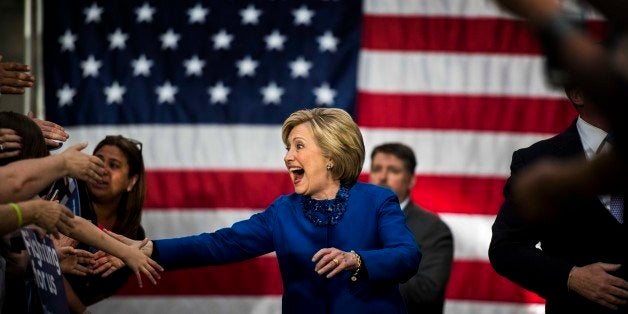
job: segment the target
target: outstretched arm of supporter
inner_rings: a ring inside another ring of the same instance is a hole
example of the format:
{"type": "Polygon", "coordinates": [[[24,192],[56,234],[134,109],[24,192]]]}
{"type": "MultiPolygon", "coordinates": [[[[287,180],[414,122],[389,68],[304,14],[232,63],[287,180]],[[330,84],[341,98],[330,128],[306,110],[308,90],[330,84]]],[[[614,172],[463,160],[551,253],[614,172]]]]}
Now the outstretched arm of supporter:
{"type": "Polygon", "coordinates": [[[35,195],[57,179],[67,175],[86,181],[95,182],[102,180],[101,176],[104,172],[102,160],[97,157],[85,154],[81,152],[87,145],[87,143],[81,143],[66,149],[63,153],[42,158],[21,160],[0,167],[0,178],[4,179],[0,187],[0,202],[18,201],[32,198],[35,195]]]}
{"type": "Polygon", "coordinates": [[[142,241],[137,245],[127,245],[117,240],[106,234],[90,222],[76,215],[74,219],[75,225],[66,235],[83,243],[93,246],[121,259],[137,276],[139,286],[142,287],[141,272],[154,284],[156,284],[156,279],[160,279],[159,271],[163,271],[162,267],[150,258],[140,251],[140,248],[146,244],[148,240],[142,241]]]}
{"type": "Polygon", "coordinates": [[[18,228],[31,224],[35,224],[44,229],[58,238],[60,232],[64,233],[69,231],[73,226],[72,217],[75,217],[70,210],[56,202],[38,199],[10,204],[4,204],[0,205],[0,236],[18,229],[18,228]]]}

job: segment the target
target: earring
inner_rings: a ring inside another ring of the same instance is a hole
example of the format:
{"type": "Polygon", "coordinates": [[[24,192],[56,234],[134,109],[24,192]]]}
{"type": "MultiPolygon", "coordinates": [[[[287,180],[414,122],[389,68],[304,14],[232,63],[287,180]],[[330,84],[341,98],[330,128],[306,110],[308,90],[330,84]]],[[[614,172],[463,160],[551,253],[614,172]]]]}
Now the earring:
{"type": "Polygon", "coordinates": [[[331,163],[326,165],[326,170],[330,171],[332,169],[333,165],[331,163]]]}

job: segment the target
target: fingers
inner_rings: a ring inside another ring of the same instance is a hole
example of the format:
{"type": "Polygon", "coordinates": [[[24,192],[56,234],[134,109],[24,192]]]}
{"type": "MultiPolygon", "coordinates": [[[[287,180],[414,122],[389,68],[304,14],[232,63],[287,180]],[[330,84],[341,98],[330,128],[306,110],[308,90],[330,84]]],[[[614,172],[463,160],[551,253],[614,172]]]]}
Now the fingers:
{"type": "Polygon", "coordinates": [[[17,87],[32,87],[35,80],[35,78],[33,75],[21,72],[11,71],[7,71],[1,79],[2,85],[6,86],[17,87]]]}
{"type": "Polygon", "coordinates": [[[315,267],[315,271],[320,275],[327,274],[326,277],[330,278],[334,276],[342,271],[347,269],[351,266],[349,262],[345,257],[346,253],[342,251],[335,248],[328,248],[319,250],[314,256],[313,261],[319,260],[318,261],[315,267]]]}
{"type": "Polygon", "coordinates": [[[22,139],[21,138],[14,130],[5,128],[1,128],[3,129],[0,129],[0,142],[3,146],[5,150],[14,149],[19,149],[22,147],[21,144],[22,139]]]}
{"type": "Polygon", "coordinates": [[[13,151],[4,152],[0,153],[0,159],[14,157],[19,155],[20,153],[20,151],[18,150],[11,150],[13,151]]]}
{"type": "Polygon", "coordinates": [[[322,249],[326,250],[324,254],[320,256],[320,258],[317,263],[315,269],[317,271],[324,267],[335,259],[340,251],[336,249],[331,248],[329,249],[322,249]]]}
{"type": "Polygon", "coordinates": [[[142,267],[140,268],[142,272],[151,282],[154,286],[155,285],[157,284],[156,280],[153,276],[153,273],[156,273],[154,269],[149,265],[144,266],[146,267],[142,267]]]}
{"type": "Polygon", "coordinates": [[[110,270],[112,267],[111,263],[107,262],[99,266],[92,270],[93,272],[93,274],[99,274],[106,271],[110,270]]]}
{"type": "Polygon", "coordinates": [[[99,173],[92,169],[87,169],[85,173],[85,175],[79,175],[78,177],[93,184],[97,184],[101,182],[102,182],[102,176],[98,174],[99,173]]]}
{"type": "Polygon", "coordinates": [[[64,218],[68,225],[73,226],[73,222],[74,223],[71,219],[72,218],[75,216],[73,212],[71,211],[66,207],[62,205],[60,205],[61,207],[61,218],[64,218]]]}
{"type": "Polygon", "coordinates": [[[112,274],[117,270],[115,266],[113,266],[110,268],[100,276],[103,278],[105,278],[112,274]]]}
{"type": "Polygon", "coordinates": [[[29,65],[12,62],[4,62],[6,63],[2,63],[1,67],[2,66],[4,70],[9,71],[15,71],[26,72],[30,71],[30,69],[29,65]]]}
{"type": "MultiPolygon", "coordinates": [[[[151,266],[152,267],[157,270],[161,272],[165,271],[164,270],[164,268],[152,259],[150,258],[148,258],[148,262],[151,266]]],[[[159,279],[161,278],[159,274],[157,273],[156,272],[157,276],[155,276],[159,279]]]]}
{"type": "Polygon", "coordinates": [[[91,253],[91,252],[79,249],[75,249],[74,252],[74,253],[79,259],[79,263],[88,263],[86,262],[92,263],[96,261],[94,259],[95,255],[96,254],[91,253]]]}
{"type": "Polygon", "coordinates": [[[618,270],[621,266],[621,264],[617,264],[599,263],[595,263],[598,265],[604,270],[607,272],[610,272],[618,270]]]}
{"type": "Polygon", "coordinates": [[[77,263],[71,271],[71,273],[77,275],[84,276],[91,273],[91,270],[88,268],[82,265],[78,264],[77,263]]]}
{"type": "Polygon", "coordinates": [[[19,95],[24,94],[25,90],[24,88],[20,88],[8,86],[0,86],[0,93],[3,94],[17,94],[19,95]]]}
{"type": "Polygon", "coordinates": [[[316,262],[318,260],[324,255],[328,254],[331,250],[331,248],[325,248],[321,249],[317,252],[316,252],[312,258],[312,262],[316,262]]]}
{"type": "Polygon", "coordinates": [[[66,141],[68,139],[69,135],[65,132],[64,128],[52,122],[44,120],[38,119],[32,119],[40,128],[47,143],[50,141],[56,146],[58,146],[58,143],[50,140],[62,141],[66,141]]]}
{"type": "Polygon", "coordinates": [[[142,247],[146,246],[146,244],[148,244],[150,240],[148,238],[144,238],[140,243],[139,245],[139,249],[144,248],[142,247]]]}
{"type": "Polygon", "coordinates": [[[139,270],[135,271],[135,273],[138,281],[138,285],[141,289],[143,287],[141,278],[140,271],[139,270]]]}
{"type": "Polygon", "coordinates": [[[4,79],[10,79],[28,82],[32,83],[35,82],[35,76],[22,70],[16,70],[8,69],[5,65],[9,64],[10,65],[14,65],[10,67],[13,68],[17,68],[20,66],[14,63],[2,63],[3,67],[5,71],[4,75],[4,79]]]}
{"type": "Polygon", "coordinates": [[[65,247],[61,247],[57,248],[57,254],[60,255],[73,255],[75,254],[75,250],[73,247],[67,246],[63,246],[65,247]]]}
{"type": "Polygon", "coordinates": [[[86,142],[82,142],[71,147],[67,149],[69,150],[72,150],[81,151],[87,147],[88,145],[88,143],[86,142]]]}

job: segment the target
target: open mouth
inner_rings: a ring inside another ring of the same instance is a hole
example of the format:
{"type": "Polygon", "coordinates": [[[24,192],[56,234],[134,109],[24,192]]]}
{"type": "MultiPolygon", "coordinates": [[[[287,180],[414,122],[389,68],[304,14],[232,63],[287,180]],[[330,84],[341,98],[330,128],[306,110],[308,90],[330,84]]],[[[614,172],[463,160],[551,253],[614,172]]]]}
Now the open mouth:
{"type": "Polygon", "coordinates": [[[297,167],[292,167],[288,169],[290,170],[289,171],[292,175],[293,179],[293,183],[296,184],[300,182],[303,177],[304,173],[305,172],[303,168],[297,167]]]}

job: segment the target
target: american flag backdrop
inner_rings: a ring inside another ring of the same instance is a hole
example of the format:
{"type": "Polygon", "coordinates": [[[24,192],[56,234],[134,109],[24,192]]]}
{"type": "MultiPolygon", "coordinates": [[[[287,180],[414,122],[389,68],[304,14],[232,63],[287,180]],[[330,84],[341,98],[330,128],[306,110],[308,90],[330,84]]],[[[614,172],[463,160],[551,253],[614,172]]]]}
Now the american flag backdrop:
{"type": "MultiPolygon", "coordinates": [[[[446,295],[446,313],[522,313],[543,311],[543,299],[498,276],[489,264],[487,253],[492,223],[502,200],[501,189],[508,175],[511,152],[563,130],[576,115],[560,91],[549,88],[544,81],[544,66],[537,42],[525,24],[503,13],[489,0],[400,0],[274,1],[180,0],[112,1],[60,0],[44,2],[43,27],[46,118],[67,128],[71,136],[70,145],[86,139],[90,143],[89,152],[106,134],[120,134],[143,141],[143,153],[147,168],[148,190],[142,223],[151,238],[173,237],[217,230],[260,211],[280,195],[294,191],[283,164],[284,149],[280,137],[280,124],[291,112],[305,107],[334,106],[349,110],[361,127],[368,152],[382,142],[396,141],[411,145],[418,157],[417,183],[411,197],[425,208],[436,213],[451,227],[455,241],[455,259],[446,295]]],[[[233,265],[167,272],[157,286],[138,288],[133,280],[116,296],[91,307],[93,313],[166,313],[201,312],[224,313],[279,313],[282,289],[276,258],[273,254],[233,265]]],[[[361,179],[366,181],[369,164],[367,159],[361,179]]],[[[592,28],[599,31],[601,23],[592,21],[592,28]]]]}

